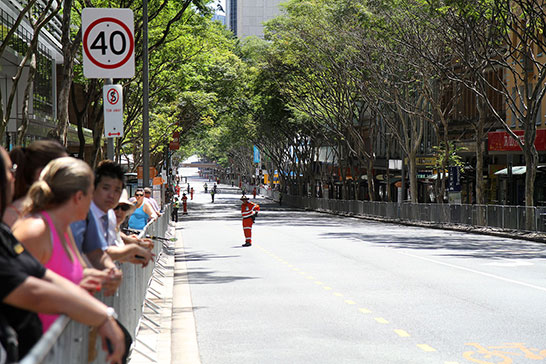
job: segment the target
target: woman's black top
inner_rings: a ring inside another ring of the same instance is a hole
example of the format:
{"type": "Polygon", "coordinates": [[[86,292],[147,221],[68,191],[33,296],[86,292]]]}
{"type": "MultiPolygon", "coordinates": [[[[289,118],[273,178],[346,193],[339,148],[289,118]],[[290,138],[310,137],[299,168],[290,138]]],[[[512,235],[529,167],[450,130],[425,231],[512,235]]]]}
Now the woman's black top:
{"type": "Polygon", "coordinates": [[[0,313],[17,333],[19,344],[19,358],[23,358],[42,335],[42,325],[36,313],[17,308],[3,303],[4,299],[30,276],[41,278],[45,275],[46,268],[42,265],[29,253],[22,246],[12,234],[9,228],[4,224],[0,222],[0,313]]]}

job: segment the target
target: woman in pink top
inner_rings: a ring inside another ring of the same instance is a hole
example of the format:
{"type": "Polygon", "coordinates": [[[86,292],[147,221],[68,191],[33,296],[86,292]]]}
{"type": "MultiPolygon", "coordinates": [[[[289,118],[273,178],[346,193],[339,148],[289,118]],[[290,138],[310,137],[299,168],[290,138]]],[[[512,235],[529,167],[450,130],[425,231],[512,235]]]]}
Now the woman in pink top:
{"type": "MultiPolygon", "coordinates": [[[[42,172],[38,181],[33,184],[28,193],[29,205],[24,207],[30,214],[22,220],[17,221],[13,228],[13,233],[31,254],[49,269],[77,284],[91,292],[100,287],[102,272],[93,272],[84,276],[83,271],[84,263],[75,245],[69,226],[73,222],[85,219],[87,215],[93,194],[93,172],[85,162],[71,157],[63,157],[51,161],[42,172]]],[[[49,315],[40,315],[45,332],[57,317],[49,315]]]]}

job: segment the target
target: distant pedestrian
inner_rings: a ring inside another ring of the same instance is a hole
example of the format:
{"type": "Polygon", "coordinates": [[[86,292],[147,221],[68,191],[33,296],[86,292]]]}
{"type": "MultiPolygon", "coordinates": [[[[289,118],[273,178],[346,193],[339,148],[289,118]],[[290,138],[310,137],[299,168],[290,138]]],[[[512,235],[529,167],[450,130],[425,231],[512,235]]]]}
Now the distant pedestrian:
{"type": "Polygon", "coordinates": [[[176,196],[173,204],[171,216],[172,221],[177,222],[178,222],[178,212],[180,204],[178,196],[176,196]]]}
{"type": "Polygon", "coordinates": [[[208,191],[208,187],[207,183],[204,183],[203,188],[204,186],[204,192],[207,193],[208,191]]]}
{"type": "Polygon", "coordinates": [[[158,203],[157,202],[152,196],[152,189],[148,187],[144,187],[144,193],[145,201],[149,203],[152,207],[154,211],[158,216],[162,216],[161,209],[158,203]]]}
{"type": "Polygon", "coordinates": [[[234,182],[235,181],[231,180],[231,187],[234,187],[234,182]]]}
{"type": "Polygon", "coordinates": [[[183,210],[183,214],[186,215],[188,214],[187,209],[187,197],[185,193],[183,193],[182,200],[183,210]]]}
{"type": "Polygon", "coordinates": [[[194,190],[193,186],[192,188],[191,186],[190,193],[191,200],[193,200],[194,190]]]}
{"type": "Polygon", "coordinates": [[[213,187],[214,193],[217,193],[217,187],[216,182],[213,187]]]}
{"type": "Polygon", "coordinates": [[[252,227],[256,217],[260,209],[259,205],[254,203],[250,202],[247,196],[243,195],[241,198],[242,203],[241,208],[242,220],[243,230],[245,238],[245,243],[241,246],[245,247],[249,247],[252,245],[252,241],[251,237],[252,233],[252,227]]]}
{"type": "Polygon", "coordinates": [[[210,192],[211,196],[211,202],[214,203],[215,195],[215,190],[213,189],[212,188],[210,192]]]}
{"type": "Polygon", "coordinates": [[[252,192],[253,194],[253,198],[256,199],[256,196],[257,192],[256,187],[254,187],[252,192]]]}

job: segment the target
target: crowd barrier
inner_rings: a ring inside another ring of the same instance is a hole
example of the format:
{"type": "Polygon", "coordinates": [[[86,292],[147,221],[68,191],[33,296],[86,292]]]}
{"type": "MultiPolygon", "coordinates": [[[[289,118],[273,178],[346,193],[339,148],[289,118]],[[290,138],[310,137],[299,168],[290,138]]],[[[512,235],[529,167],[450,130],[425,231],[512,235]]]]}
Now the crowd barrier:
{"type": "MultiPolygon", "coordinates": [[[[66,316],[61,315],[28,354],[19,364],[37,364],[42,363],[53,364],[106,363],[106,354],[101,347],[101,339],[94,330],[70,319],[66,316]]],[[[155,259],[154,263],[150,262],[147,267],[126,263],[121,263],[121,269],[123,273],[123,280],[116,294],[111,297],[104,297],[101,292],[95,296],[107,305],[113,307],[118,314],[118,319],[132,335],[134,341],[139,330],[144,304],[154,309],[154,304],[145,300],[145,296],[151,280],[153,271],[160,268],[158,262],[166,248],[162,242],[156,240],[154,248],[155,259]]],[[[148,224],[145,229],[141,232],[140,236],[156,236],[163,237],[168,228],[171,212],[171,207],[169,204],[165,209],[164,214],[155,221],[148,224]]]]}
{"type": "Polygon", "coordinates": [[[283,194],[282,201],[290,206],[315,210],[366,216],[381,217],[393,220],[402,220],[416,222],[424,222],[453,225],[463,225],[475,227],[486,227],[510,230],[517,230],[533,232],[546,232],[546,207],[536,207],[493,205],[445,204],[408,203],[382,202],[351,200],[342,200],[306,197],[283,194]]]}

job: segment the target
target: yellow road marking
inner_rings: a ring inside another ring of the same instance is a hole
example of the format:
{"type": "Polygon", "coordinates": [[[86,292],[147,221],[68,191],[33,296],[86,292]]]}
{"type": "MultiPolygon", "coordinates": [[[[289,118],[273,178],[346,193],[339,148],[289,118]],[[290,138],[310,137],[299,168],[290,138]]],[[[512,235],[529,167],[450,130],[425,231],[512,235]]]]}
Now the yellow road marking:
{"type": "Polygon", "coordinates": [[[365,308],[359,308],[359,311],[365,314],[368,314],[372,312],[372,311],[369,310],[365,308]]]}
{"type": "Polygon", "coordinates": [[[345,300],[345,304],[346,303],[350,305],[353,305],[357,303],[351,300],[345,300]]]}
{"type": "Polygon", "coordinates": [[[373,318],[379,323],[383,324],[387,324],[390,322],[385,319],[386,318],[380,317],[375,317],[377,318],[373,318]]]}
{"type": "Polygon", "coordinates": [[[299,268],[292,268],[293,271],[299,271],[299,268]]]}
{"type": "Polygon", "coordinates": [[[314,283],[318,285],[322,285],[324,283],[320,281],[315,281],[314,283]]]}
{"type": "Polygon", "coordinates": [[[340,297],[341,297],[343,296],[344,295],[338,292],[335,292],[334,295],[340,297]]]}
{"type": "Polygon", "coordinates": [[[418,347],[422,350],[426,352],[434,352],[437,350],[426,344],[418,344],[417,347],[418,347]]]}
{"type": "Polygon", "coordinates": [[[288,267],[293,267],[293,265],[289,264],[288,263],[288,267]]]}
{"type": "Polygon", "coordinates": [[[314,277],[310,275],[305,278],[312,280],[316,278],[314,277]]]}
{"type": "Polygon", "coordinates": [[[332,290],[332,288],[327,286],[323,287],[325,290],[332,290]]]}
{"type": "Polygon", "coordinates": [[[399,329],[395,329],[394,331],[398,336],[403,337],[410,337],[409,333],[408,333],[404,330],[399,329]]]}

